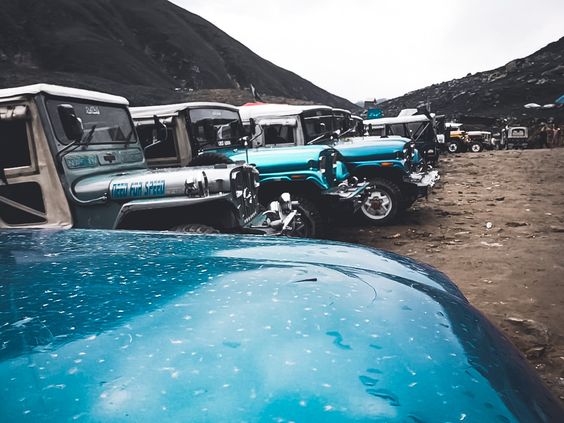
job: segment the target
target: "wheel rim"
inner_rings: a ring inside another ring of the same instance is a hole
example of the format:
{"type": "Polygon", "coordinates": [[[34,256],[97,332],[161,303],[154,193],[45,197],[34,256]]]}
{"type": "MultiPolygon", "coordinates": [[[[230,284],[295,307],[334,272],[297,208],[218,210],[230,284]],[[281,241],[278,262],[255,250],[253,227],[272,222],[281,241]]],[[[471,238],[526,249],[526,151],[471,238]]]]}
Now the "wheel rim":
{"type": "Polygon", "coordinates": [[[472,147],[472,151],[475,152],[479,152],[480,150],[480,146],[477,144],[473,144],[472,147]]]}
{"type": "Polygon", "coordinates": [[[381,220],[387,217],[392,212],[393,202],[391,196],[386,192],[379,190],[375,190],[366,198],[361,207],[362,212],[369,218],[373,220],[381,220]]]}
{"type": "Polygon", "coordinates": [[[449,144],[448,149],[451,153],[455,153],[458,149],[457,145],[452,143],[453,144],[449,144]]]}

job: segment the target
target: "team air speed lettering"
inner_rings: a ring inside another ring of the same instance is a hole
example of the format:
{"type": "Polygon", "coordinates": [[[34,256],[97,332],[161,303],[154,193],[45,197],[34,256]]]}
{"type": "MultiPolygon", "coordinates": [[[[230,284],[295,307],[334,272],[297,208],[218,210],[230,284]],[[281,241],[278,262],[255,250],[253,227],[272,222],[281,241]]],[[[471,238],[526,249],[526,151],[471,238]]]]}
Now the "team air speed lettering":
{"type": "Polygon", "coordinates": [[[155,180],[157,181],[152,181],[140,182],[142,181],[128,183],[126,182],[114,183],[111,187],[111,194],[112,198],[130,198],[153,197],[164,196],[166,185],[164,180],[155,180]]]}

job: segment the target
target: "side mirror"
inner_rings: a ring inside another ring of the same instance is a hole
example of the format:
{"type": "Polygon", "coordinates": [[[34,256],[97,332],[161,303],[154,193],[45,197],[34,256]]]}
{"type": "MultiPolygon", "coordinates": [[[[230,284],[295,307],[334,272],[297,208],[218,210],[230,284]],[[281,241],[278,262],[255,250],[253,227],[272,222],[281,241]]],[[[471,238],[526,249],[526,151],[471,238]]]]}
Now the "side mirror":
{"type": "Polygon", "coordinates": [[[83,126],[82,121],[79,117],[77,117],[73,106],[69,104],[60,104],[57,108],[58,112],[63,128],[65,135],[70,141],[75,142],[80,142],[84,135],[84,130],[83,126]]]}
{"type": "Polygon", "coordinates": [[[153,134],[154,143],[158,143],[166,141],[167,137],[167,128],[165,124],[159,119],[157,115],[154,115],[153,118],[154,121],[153,134]]]}
{"type": "Polygon", "coordinates": [[[249,127],[250,135],[252,136],[256,134],[256,123],[254,119],[252,118],[250,118],[249,121],[249,127]]]}

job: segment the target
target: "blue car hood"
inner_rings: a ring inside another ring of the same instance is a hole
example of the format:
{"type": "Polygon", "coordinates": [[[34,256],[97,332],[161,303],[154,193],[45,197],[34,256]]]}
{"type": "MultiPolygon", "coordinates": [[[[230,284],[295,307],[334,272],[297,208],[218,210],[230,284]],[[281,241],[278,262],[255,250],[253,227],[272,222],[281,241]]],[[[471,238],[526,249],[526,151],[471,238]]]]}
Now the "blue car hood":
{"type": "Polygon", "coordinates": [[[401,140],[389,141],[391,140],[368,140],[361,138],[351,138],[337,141],[333,146],[339,151],[346,161],[368,161],[389,160],[398,159],[398,153],[402,153],[405,146],[405,142],[401,140]]]}
{"type": "Polygon", "coordinates": [[[386,252],[337,243],[277,238],[178,235],[153,233],[69,230],[65,231],[0,231],[0,378],[3,403],[0,409],[0,421],[273,421],[473,421],[556,421],[562,410],[514,348],[464,299],[456,287],[442,274],[429,267],[386,252]]]}

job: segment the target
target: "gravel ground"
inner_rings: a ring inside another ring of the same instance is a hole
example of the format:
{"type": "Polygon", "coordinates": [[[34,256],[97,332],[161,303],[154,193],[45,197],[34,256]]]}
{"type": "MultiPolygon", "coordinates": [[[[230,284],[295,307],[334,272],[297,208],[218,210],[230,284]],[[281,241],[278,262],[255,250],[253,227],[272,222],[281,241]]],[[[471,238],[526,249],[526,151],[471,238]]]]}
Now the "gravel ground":
{"type": "Polygon", "coordinates": [[[427,200],[420,200],[391,226],[370,228],[352,225],[334,229],[329,238],[342,241],[364,244],[408,256],[437,267],[457,283],[471,303],[487,315],[513,342],[526,356],[553,392],[564,401],[564,148],[548,150],[505,151],[460,154],[443,158],[440,165],[441,180],[427,200]]]}

